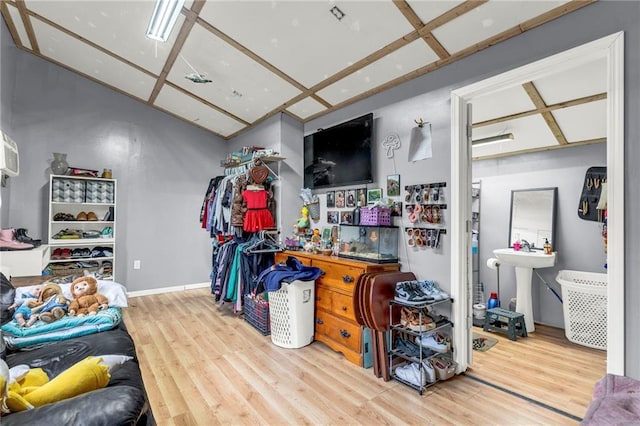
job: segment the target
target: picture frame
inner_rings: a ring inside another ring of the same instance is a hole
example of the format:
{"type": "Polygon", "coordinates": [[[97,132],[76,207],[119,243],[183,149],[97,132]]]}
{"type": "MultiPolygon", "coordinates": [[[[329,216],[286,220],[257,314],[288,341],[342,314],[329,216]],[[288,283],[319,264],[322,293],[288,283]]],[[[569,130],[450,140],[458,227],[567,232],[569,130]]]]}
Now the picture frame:
{"type": "Polygon", "coordinates": [[[340,213],[340,224],[350,225],[353,221],[353,215],[351,211],[343,211],[341,212],[340,213]]]}
{"type": "Polygon", "coordinates": [[[334,208],[335,206],[335,191],[328,191],[326,194],[326,207],[329,208],[334,208]]]}
{"type": "Polygon", "coordinates": [[[332,211],[327,211],[327,223],[330,224],[339,224],[340,217],[339,212],[335,210],[330,210],[332,211]]]}
{"type": "Polygon", "coordinates": [[[394,196],[400,196],[401,192],[400,179],[400,174],[395,174],[393,175],[388,175],[386,184],[387,192],[387,196],[391,197],[394,196]]]}
{"type": "Polygon", "coordinates": [[[349,189],[345,191],[345,195],[346,203],[345,202],[346,207],[351,208],[355,208],[356,206],[356,190],[354,189],[349,189]]]}
{"type": "Polygon", "coordinates": [[[399,201],[398,202],[394,202],[391,206],[391,216],[394,217],[401,217],[402,215],[403,202],[399,201]]]}
{"type": "Polygon", "coordinates": [[[331,227],[323,227],[322,230],[321,237],[323,241],[330,241],[331,239],[331,227]]]}
{"type": "Polygon", "coordinates": [[[345,206],[345,191],[343,190],[338,190],[336,191],[335,192],[335,202],[334,207],[337,208],[344,208],[345,206]]]}
{"type": "Polygon", "coordinates": [[[374,188],[372,189],[367,189],[367,204],[372,204],[376,202],[381,200],[382,196],[382,189],[380,188],[374,188]]]}
{"type": "Polygon", "coordinates": [[[359,188],[357,189],[356,190],[356,196],[358,202],[359,200],[361,207],[363,207],[367,205],[367,189],[365,188],[359,188]]]}

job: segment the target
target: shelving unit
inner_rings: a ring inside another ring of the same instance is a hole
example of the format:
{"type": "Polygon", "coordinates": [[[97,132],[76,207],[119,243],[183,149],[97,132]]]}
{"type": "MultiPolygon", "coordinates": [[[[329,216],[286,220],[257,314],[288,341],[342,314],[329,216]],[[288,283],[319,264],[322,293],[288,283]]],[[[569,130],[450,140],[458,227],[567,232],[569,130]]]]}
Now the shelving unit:
{"type": "MultiPolygon", "coordinates": [[[[474,181],[472,184],[472,196],[471,211],[472,235],[474,235],[476,239],[475,247],[472,247],[472,283],[474,291],[474,298],[473,303],[485,303],[484,290],[483,286],[480,281],[480,225],[481,181],[474,181]]],[[[474,325],[478,326],[482,326],[482,320],[479,320],[474,317],[474,325]]]]}
{"type": "Polygon", "coordinates": [[[417,363],[421,366],[423,362],[430,362],[430,360],[437,357],[444,358],[452,362],[452,353],[453,349],[450,343],[446,353],[438,353],[424,347],[415,341],[419,336],[421,339],[432,333],[440,332],[446,334],[451,339],[451,330],[453,323],[447,319],[443,319],[435,323],[435,327],[431,329],[422,331],[415,331],[408,328],[394,320],[394,311],[401,307],[409,308],[418,310],[419,320],[420,325],[427,311],[431,311],[435,306],[451,302],[451,298],[443,300],[419,305],[411,305],[399,302],[394,300],[390,302],[389,312],[390,318],[390,334],[391,348],[388,353],[389,359],[390,373],[392,378],[416,390],[421,394],[429,387],[440,381],[439,372],[436,372],[436,377],[435,381],[431,382],[424,380],[425,371],[420,367],[420,382],[426,381],[425,385],[413,383],[399,377],[396,373],[397,368],[409,363],[417,363]],[[416,356],[406,353],[401,347],[398,347],[398,339],[401,339],[416,343],[419,348],[419,354],[416,356]]]}
{"type": "Polygon", "coordinates": [[[81,272],[85,270],[102,272],[102,279],[113,279],[116,255],[115,251],[116,233],[116,179],[108,179],[70,176],[62,175],[51,175],[49,187],[49,213],[48,222],[49,258],[47,267],[53,275],[66,275],[81,272]],[[77,220],[80,212],[95,214],[96,220],[77,220]],[[74,220],[61,220],[65,216],[74,220]],[[65,235],[75,237],[66,239],[65,235]]]}

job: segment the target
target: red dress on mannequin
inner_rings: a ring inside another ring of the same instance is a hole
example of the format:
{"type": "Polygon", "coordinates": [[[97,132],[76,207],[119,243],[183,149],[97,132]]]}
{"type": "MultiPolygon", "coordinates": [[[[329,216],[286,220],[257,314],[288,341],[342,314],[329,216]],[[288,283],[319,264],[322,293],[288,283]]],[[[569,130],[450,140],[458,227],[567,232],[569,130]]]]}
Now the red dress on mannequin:
{"type": "Polygon", "coordinates": [[[275,228],[275,223],[273,217],[267,207],[268,195],[267,191],[263,189],[255,190],[248,189],[243,192],[243,197],[245,200],[248,208],[246,212],[243,225],[243,229],[248,232],[256,232],[268,228],[275,228]]]}

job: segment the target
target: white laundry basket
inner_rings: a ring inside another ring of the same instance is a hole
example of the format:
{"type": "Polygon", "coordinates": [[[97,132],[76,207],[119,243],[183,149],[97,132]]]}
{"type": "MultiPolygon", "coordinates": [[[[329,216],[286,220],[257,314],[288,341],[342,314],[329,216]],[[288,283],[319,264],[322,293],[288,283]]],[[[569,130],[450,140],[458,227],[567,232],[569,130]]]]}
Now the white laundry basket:
{"type": "Polygon", "coordinates": [[[268,293],[271,331],[271,340],[275,345],[286,348],[299,348],[314,342],[314,329],[315,281],[302,281],[296,280],[289,284],[283,282],[279,290],[268,293]]]}
{"type": "Polygon", "coordinates": [[[605,350],[607,345],[607,274],[567,270],[560,270],[555,280],[562,286],[563,309],[566,337],[573,342],[588,347],[605,350]]]}

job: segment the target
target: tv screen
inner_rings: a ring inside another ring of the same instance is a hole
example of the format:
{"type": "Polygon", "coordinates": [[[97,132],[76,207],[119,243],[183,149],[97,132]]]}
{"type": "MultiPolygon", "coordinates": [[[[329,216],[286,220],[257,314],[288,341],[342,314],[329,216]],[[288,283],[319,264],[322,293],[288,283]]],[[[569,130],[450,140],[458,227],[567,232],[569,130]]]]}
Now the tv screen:
{"type": "Polygon", "coordinates": [[[313,189],[324,188],[354,184],[372,182],[372,157],[373,113],[368,114],[317,132],[304,137],[304,187],[313,189]]]}

